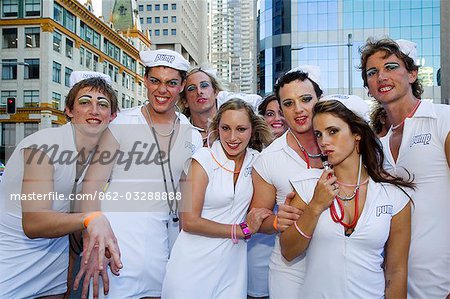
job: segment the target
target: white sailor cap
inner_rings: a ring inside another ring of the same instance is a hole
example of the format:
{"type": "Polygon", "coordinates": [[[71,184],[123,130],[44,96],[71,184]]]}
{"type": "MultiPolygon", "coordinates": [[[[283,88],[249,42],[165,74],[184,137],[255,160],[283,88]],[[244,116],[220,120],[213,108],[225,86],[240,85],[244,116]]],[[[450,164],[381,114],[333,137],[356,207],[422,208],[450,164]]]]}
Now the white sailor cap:
{"type": "Polygon", "coordinates": [[[411,41],[403,39],[397,39],[399,40],[395,40],[395,41],[398,45],[401,52],[413,59],[414,62],[417,63],[418,56],[417,49],[417,44],[411,41]]]}
{"type": "Polygon", "coordinates": [[[294,68],[288,71],[286,74],[299,71],[300,72],[307,74],[309,79],[315,82],[319,87],[319,88],[323,90],[321,83],[320,76],[320,67],[315,65],[301,65],[299,66],[294,68]]]}
{"type": "Polygon", "coordinates": [[[363,119],[367,122],[371,121],[370,120],[369,113],[370,109],[368,104],[360,97],[355,95],[350,95],[334,94],[332,95],[328,95],[323,97],[318,100],[321,101],[328,101],[333,100],[341,102],[344,106],[363,119]]]}
{"type": "Polygon", "coordinates": [[[182,71],[186,71],[190,68],[190,64],[182,55],[177,52],[171,50],[163,49],[157,50],[148,50],[140,52],[140,57],[145,66],[149,67],[164,66],[172,68],[178,70],[182,71]]]}
{"type": "Polygon", "coordinates": [[[98,77],[103,79],[110,85],[112,85],[112,81],[109,75],[104,74],[99,72],[87,71],[73,71],[70,76],[70,87],[72,87],[77,83],[81,81],[89,78],[98,77]]]}
{"type": "Polygon", "coordinates": [[[221,105],[230,100],[234,98],[237,98],[242,100],[251,105],[252,109],[257,113],[257,110],[259,106],[262,101],[262,97],[256,94],[252,94],[240,93],[224,91],[220,91],[217,96],[217,106],[219,109],[221,105]]]}

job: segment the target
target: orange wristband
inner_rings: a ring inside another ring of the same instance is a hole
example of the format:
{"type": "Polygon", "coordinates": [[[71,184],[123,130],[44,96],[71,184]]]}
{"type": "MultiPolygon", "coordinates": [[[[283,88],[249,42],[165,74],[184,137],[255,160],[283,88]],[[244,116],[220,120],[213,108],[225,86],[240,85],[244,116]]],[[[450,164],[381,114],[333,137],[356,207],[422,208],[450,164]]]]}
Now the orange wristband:
{"type": "Polygon", "coordinates": [[[97,217],[102,215],[102,212],[98,211],[90,213],[84,218],[83,222],[84,228],[87,229],[89,224],[93,219],[97,218],[97,217]]]}
{"type": "Polygon", "coordinates": [[[279,231],[278,228],[278,216],[276,215],[274,219],[273,224],[274,229],[278,232],[279,231]]]}

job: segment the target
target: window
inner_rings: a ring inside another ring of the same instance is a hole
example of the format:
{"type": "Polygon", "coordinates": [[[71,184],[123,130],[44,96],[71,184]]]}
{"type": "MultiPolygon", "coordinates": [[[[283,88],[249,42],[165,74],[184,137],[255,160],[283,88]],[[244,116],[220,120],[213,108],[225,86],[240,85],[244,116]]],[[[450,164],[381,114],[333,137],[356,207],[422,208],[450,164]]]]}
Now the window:
{"type": "Polygon", "coordinates": [[[5,107],[6,107],[6,99],[9,97],[17,97],[17,93],[16,90],[2,90],[1,93],[0,106],[5,107]]]}
{"type": "Polygon", "coordinates": [[[147,17],[146,22],[147,20],[147,24],[151,24],[152,22],[152,18],[151,17],[147,17]]]}
{"type": "Polygon", "coordinates": [[[80,47],[80,65],[84,65],[84,55],[85,51],[84,48],[80,47]]]}
{"type": "Polygon", "coordinates": [[[93,59],[94,63],[93,61],[93,71],[97,71],[98,68],[99,58],[98,56],[94,54],[93,59]]]}
{"type": "Polygon", "coordinates": [[[163,34],[164,36],[168,36],[168,29],[163,29],[163,34]]]}
{"type": "Polygon", "coordinates": [[[75,27],[76,29],[76,19],[74,15],[65,9],[64,8],[63,15],[63,24],[61,24],[69,30],[75,33],[76,32],[75,27]]]}
{"type": "Polygon", "coordinates": [[[2,41],[3,47],[4,48],[17,48],[17,43],[18,39],[17,32],[17,28],[4,28],[2,33],[3,37],[3,43],[2,41]]]}
{"type": "Polygon", "coordinates": [[[27,79],[39,79],[39,59],[25,59],[24,62],[25,62],[24,71],[24,78],[27,79]]]}
{"type": "Polygon", "coordinates": [[[112,79],[115,81],[113,82],[117,82],[118,80],[118,75],[119,69],[116,67],[114,67],[114,71],[112,79]]]}
{"type": "Polygon", "coordinates": [[[2,60],[2,79],[5,80],[13,80],[17,79],[17,60],[15,59],[6,59],[2,60]]]}
{"type": "Polygon", "coordinates": [[[3,0],[2,3],[2,16],[5,17],[16,17],[18,16],[19,6],[19,0],[3,0]]]}
{"type": "Polygon", "coordinates": [[[86,62],[85,60],[86,64],[85,63],[86,67],[86,68],[90,68],[89,69],[93,66],[91,65],[92,63],[92,54],[91,52],[86,50],[86,62]]]}
{"type": "Polygon", "coordinates": [[[155,23],[160,23],[160,17],[155,17],[155,23]]]}
{"type": "Polygon", "coordinates": [[[176,10],[177,8],[177,4],[173,3],[172,5],[171,3],[171,8],[172,10],[176,10]]]}
{"type": "Polygon", "coordinates": [[[61,34],[56,31],[54,31],[53,34],[53,50],[59,53],[61,52],[61,41],[62,37],[61,34]]]}
{"type": "Polygon", "coordinates": [[[53,18],[55,21],[61,24],[62,24],[63,14],[63,9],[59,4],[55,3],[54,2],[53,18]]]}
{"type": "Polygon", "coordinates": [[[144,6],[143,5],[139,5],[138,8],[140,12],[143,11],[144,11],[144,6]]]}
{"type": "Polygon", "coordinates": [[[41,8],[40,0],[25,0],[25,16],[40,16],[40,6],[41,8]]]}
{"type": "Polygon", "coordinates": [[[176,33],[176,29],[171,29],[171,35],[174,35],[175,37],[176,33]]]}
{"type": "Polygon", "coordinates": [[[171,18],[171,22],[174,23],[176,23],[176,16],[172,16],[171,18]]]}
{"type": "Polygon", "coordinates": [[[144,18],[142,17],[140,17],[140,24],[143,24],[144,20],[144,18]]]}
{"type": "Polygon", "coordinates": [[[168,10],[168,4],[163,4],[163,10],[168,10]]]}
{"type": "Polygon", "coordinates": [[[70,76],[73,70],[71,68],[65,67],[65,86],[70,87],[70,76]]]}
{"type": "Polygon", "coordinates": [[[65,47],[66,57],[71,58],[72,58],[73,54],[73,41],[67,38],[66,37],[65,47]]]}
{"type": "Polygon", "coordinates": [[[28,48],[36,48],[40,47],[40,28],[38,27],[34,27],[30,28],[25,28],[25,47],[28,48]]]}
{"type": "Polygon", "coordinates": [[[24,90],[24,107],[39,107],[39,90],[24,90]]]}
{"type": "Polygon", "coordinates": [[[38,131],[39,129],[39,123],[24,123],[24,137],[26,137],[38,131]]]}
{"type": "Polygon", "coordinates": [[[53,67],[52,78],[53,82],[60,83],[61,83],[61,64],[56,62],[53,62],[53,67]]]}
{"type": "Polygon", "coordinates": [[[160,10],[160,4],[155,4],[155,10],[158,11],[160,10]]]}
{"type": "Polygon", "coordinates": [[[151,5],[146,5],[146,10],[148,11],[152,11],[152,5],[150,4],[151,5]]]}
{"type": "Polygon", "coordinates": [[[54,92],[52,92],[52,107],[55,109],[60,109],[61,101],[61,94],[54,92]]]}
{"type": "Polygon", "coordinates": [[[1,136],[2,145],[7,146],[15,146],[16,144],[16,124],[14,123],[2,123],[1,136]]]}
{"type": "Polygon", "coordinates": [[[164,17],[163,18],[163,23],[168,23],[168,17],[166,16],[164,17]]]}
{"type": "Polygon", "coordinates": [[[155,31],[155,36],[160,36],[160,29],[153,30],[155,31]]]}

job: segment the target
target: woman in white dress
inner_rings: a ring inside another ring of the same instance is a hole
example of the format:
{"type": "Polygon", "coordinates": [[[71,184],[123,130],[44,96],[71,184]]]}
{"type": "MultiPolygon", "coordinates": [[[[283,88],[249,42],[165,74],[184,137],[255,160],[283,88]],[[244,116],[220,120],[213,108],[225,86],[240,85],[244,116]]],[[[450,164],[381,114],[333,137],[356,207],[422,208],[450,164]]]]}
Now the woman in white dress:
{"type": "Polygon", "coordinates": [[[359,114],[353,112],[363,101],[355,96],[345,96],[339,95],[321,100],[314,106],[313,129],[319,146],[323,154],[328,156],[328,161],[324,163],[325,170],[315,169],[305,170],[291,181],[297,194],[291,203],[304,212],[294,224],[282,233],[280,241],[283,255],[289,261],[306,251],[306,270],[303,293],[306,298],[406,298],[407,264],[410,239],[411,220],[410,199],[402,188],[413,187],[412,183],[390,175],[382,168],[384,158],[381,144],[372,130],[359,114]],[[333,165],[331,170],[328,166],[328,162],[333,165]]]}
{"type": "Polygon", "coordinates": [[[246,244],[242,239],[249,239],[252,233],[257,231],[263,219],[273,213],[267,209],[254,209],[245,217],[253,192],[251,177],[252,164],[262,147],[271,141],[271,134],[264,120],[255,114],[249,104],[239,99],[232,99],[221,106],[210,127],[212,141],[217,139],[210,148],[201,148],[193,156],[188,178],[183,190],[183,211],[181,215],[182,229],[172,251],[163,285],[162,298],[206,298],[246,298],[247,290],[247,264],[246,244]]]}

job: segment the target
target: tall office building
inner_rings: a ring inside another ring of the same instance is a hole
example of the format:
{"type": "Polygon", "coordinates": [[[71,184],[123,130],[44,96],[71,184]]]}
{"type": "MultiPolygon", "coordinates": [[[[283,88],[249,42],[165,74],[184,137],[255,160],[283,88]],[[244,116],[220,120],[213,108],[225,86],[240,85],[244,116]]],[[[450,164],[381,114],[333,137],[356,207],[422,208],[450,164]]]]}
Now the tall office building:
{"type": "Polygon", "coordinates": [[[58,0],[9,0],[0,2],[0,31],[2,36],[0,40],[0,53],[1,69],[0,88],[1,92],[0,105],[0,160],[4,162],[5,154],[13,150],[15,145],[25,137],[42,128],[61,125],[66,122],[63,110],[65,98],[69,90],[69,78],[73,70],[85,70],[102,72],[111,76],[119,101],[119,106],[126,108],[142,104],[146,99],[146,92],[144,84],[144,66],[139,61],[139,51],[151,45],[150,41],[141,31],[133,30],[122,33],[117,31],[112,23],[104,21],[93,14],[90,1],[58,0]],[[17,114],[6,114],[6,100],[9,96],[16,98],[17,114]]]}
{"type": "Polygon", "coordinates": [[[228,82],[230,90],[252,93],[256,93],[256,13],[257,11],[256,0],[211,0],[210,5],[210,51],[209,55],[212,66],[216,67],[221,78],[228,82]]]}
{"type": "Polygon", "coordinates": [[[207,26],[207,0],[186,1],[180,0],[156,0],[152,1],[146,0],[137,0],[139,19],[143,30],[148,30],[151,36],[153,49],[167,49],[174,50],[180,53],[194,65],[199,65],[207,62],[207,41],[208,37],[207,26]]]}
{"type": "Polygon", "coordinates": [[[423,78],[424,98],[437,102],[441,102],[440,86],[437,86],[437,75],[441,62],[440,43],[441,39],[440,14],[441,5],[439,0],[312,0],[292,1],[274,0],[272,1],[260,1],[259,39],[259,93],[264,94],[271,92],[276,78],[285,71],[302,64],[315,64],[320,66],[322,81],[327,93],[346,93],[351,89],[354,94],[367,98],[367,91],[363,87],[360,71],[357,68],[360,62],[359,49],[370,36],[380,37],[388,36],[394,39],[408,39],[418,44],[419,63],[422,67],[419,76],[423,78]],[[349,33],[353,36],[349,43],[349,33]]]}

